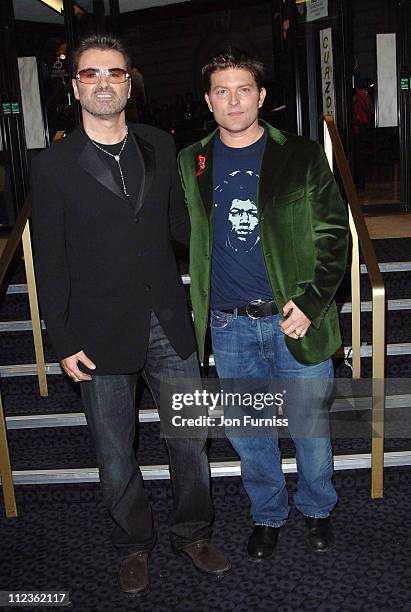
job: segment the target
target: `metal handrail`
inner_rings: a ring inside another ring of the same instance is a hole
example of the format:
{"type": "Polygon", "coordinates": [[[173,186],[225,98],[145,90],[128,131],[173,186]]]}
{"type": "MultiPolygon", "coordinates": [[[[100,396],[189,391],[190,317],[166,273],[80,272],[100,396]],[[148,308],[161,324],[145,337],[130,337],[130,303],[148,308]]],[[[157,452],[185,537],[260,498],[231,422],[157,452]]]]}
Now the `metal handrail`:
{"type": "Polygon", "coordinates": [[[29,195],[25,201],[14,225],[3,252],[0,258],[0,286],[4,279],[10,264],[14,256],[21,241],[23,246],[24,259],[29,297],[30,311],[33,330],[33,335],[36,358],[40,394],[43,398],[48,395],[48,391],[45,364],[43,343],[34,270],[30,231],[29,218],[31,211],[31,196],[29,195]]]}
{"type": "Polygon", "coordinates": [[[385,289],[383,279],[360,205],[357,193],[341,140],[332,116],[324,116],[324,144],[327,157],[332,169],[335,157],[349,206],[349,221],[352,240],[351,286],[352,312],[352,342],[353,378],[361,378],[361,360],[360,349],[361,345],[360,324],[360,272],[359,249],[360,244],[368,273],[372,290],[372,437],[371,460],[371,498],[383,498],[384,456],[385,366],[385,289]]]}
{"type": "MultiPolygon", "coordinates": [[[[17,218],[0,259],[0,286],[3,281],[19,245],[22,241],[23,248],[28,290],[35,351],[40,392],[40,396],[47,396],[48,392],[45,365],[41,326],[38,304],[31,244],[29,221],[29,216],[31,212],[31,199],[28,195],[17,218]]],[[[17,510],[6,428],[2,399],[0,390],[0,471],[6,517],[17,517],[17,510]]]]}
{"type": "Polygon", "coordinates": [[[31,198],[29,195],[25,201],[6,243],[5,247],[1,256],[0,257],[0,286],[3,281],[9,266],[22,238],[22,236],[26,223],[31,212],[31,198]]]}

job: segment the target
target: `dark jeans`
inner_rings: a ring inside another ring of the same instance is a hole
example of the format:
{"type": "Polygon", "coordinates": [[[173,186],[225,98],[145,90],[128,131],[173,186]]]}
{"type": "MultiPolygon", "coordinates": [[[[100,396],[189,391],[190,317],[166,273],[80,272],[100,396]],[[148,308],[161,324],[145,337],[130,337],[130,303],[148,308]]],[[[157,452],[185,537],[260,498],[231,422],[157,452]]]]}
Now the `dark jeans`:
{"type": "MultiPolygon", "coordinates": [[[[170,402],[159,401],[161,382],[174,381],[179,377],[197,379],[201,383],[196,353],[184,360],[174,351],[154,313],[152,313],[149,344],[145,366],[142,372],[134,374],[95,376],[92,381],[81,383],[81,390],[88,426],[95,445],[104,499],[114,523],[113,540],[115,546],[124,557],[139,550],[151,550],[156,539],[151,508],[143,483],[142,475],[133,448],[136,421],[135,400],[136,385],[140,374],[144,377],[153,395],[160,413],[160,419],[171,418],[171,406],[170,402]]],[[[180,438],[166,438],[169,457],[173,497],[173,507],[170,519],[170,536],[173,546],[180,548],[190,543],[210,537],[213,512],[210,494],[210,475],[206,447],[207,431],[203,430],[196,439],[180,438]]]]}

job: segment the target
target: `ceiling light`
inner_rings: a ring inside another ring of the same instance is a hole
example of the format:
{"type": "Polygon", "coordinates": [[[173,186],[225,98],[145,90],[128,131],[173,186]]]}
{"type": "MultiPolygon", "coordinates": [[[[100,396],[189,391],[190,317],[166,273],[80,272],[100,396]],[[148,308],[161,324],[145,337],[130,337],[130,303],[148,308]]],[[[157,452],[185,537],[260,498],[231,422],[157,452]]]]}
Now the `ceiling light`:
{"type": "Polygon", "coordinates": [[[64,14],[63,13],[63,0],[39,0],[41,3],[46,5],[55,11],[60,15],[64,14]]]}
{"type": "MultiPolygon", "coordinates": [[[[55,11],[60,15],[64,15],[63,4],[63,0],[39,0],[41,3],[46,5],[50,8],[55,11]]],[[[80,15],[86,12],[84,9],[76,4],[74,4],[74,10],[76,15],[80,15]]]]}

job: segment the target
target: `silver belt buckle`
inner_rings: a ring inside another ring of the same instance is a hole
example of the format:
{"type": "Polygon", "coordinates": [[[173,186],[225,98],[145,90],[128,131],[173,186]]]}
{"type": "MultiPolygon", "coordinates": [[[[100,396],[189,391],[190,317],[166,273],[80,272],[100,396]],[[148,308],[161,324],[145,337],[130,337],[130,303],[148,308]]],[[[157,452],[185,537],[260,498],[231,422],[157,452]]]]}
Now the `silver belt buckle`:
{"type": "Polygon", "coordinates": [[[249,302],[246,306],[246,312],[250,319],[256,319],[261,318],[258,316],[254,316],[250,310],[254,306],[258,306],[266,302],[264,301],[266,300],[258,299],[257,300],[253,300],[249,302]]]}

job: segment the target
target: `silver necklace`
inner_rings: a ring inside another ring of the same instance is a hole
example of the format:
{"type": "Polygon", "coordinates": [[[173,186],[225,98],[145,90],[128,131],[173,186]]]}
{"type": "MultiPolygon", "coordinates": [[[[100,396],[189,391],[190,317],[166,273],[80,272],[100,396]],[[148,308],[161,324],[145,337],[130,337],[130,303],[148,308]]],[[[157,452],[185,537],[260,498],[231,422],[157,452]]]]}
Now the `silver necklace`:
{"type": "Polygon", "coordinates": [[[123,189],[125,196],[130,197],[130,195],[127,191],[123,174],[120,162],[120,158],[125,146],[127,140],[128,134],[128,127],[126,133],[126,134],[119,152],[117,155],[111,153],[106,150],[91,139],[90,140],[93,145],[100,150],[110,156],[114,158],[118,165],[119,170],[121,178],[123,189]]]}

